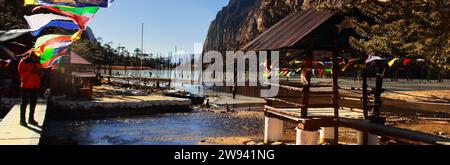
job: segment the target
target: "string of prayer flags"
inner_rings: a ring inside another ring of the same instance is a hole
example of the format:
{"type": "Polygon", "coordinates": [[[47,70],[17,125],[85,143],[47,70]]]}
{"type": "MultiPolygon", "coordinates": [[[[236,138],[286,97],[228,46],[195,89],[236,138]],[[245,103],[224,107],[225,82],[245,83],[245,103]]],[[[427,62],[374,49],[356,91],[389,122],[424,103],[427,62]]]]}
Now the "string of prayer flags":
{"type": "Polygon", "coordinates": [[[25,0],[23,5],[39,5],[35,7],[32,12],[35,13],[47,10],[54,14],[36,14],[29,16],[24,16],[29,26],[33,36],[39,36],[42,32],[48,28],[53,27],[61,28],[65,30],[72,31],[78,30],[77,32],[71,35],[50,34],[41,36],[36,40],[35,45],[30,51],[32,51],[40,57],[40,61],[43,66],[47,68],[57,68],[60,60],[66,52],[71,44],[77,40],[81,39],[82,31],[86,29],[89,22],[99,10],[102,7],[107,7],[114,0],[25,0]]]}

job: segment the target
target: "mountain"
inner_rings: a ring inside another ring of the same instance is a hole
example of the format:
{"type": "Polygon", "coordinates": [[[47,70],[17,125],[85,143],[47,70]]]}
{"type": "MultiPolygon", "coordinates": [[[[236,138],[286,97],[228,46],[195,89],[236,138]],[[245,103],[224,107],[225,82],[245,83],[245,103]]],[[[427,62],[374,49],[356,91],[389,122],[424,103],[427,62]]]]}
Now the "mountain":
{"type": "MultiPolygon", "coordinates": [[[[215,50],[218,51],[227,51],[238,50],[246,44],[257,37],[259,35],[282,19],[291,13],[299,10],[303,7],[307,7],[309,5],[302,0],[230,0],[229,4],[218,13],[214,21],[211,23],[204,46],[205,51],[215,50]]],[[[306,0],[305,2],[310,2],[306,0]]]]}

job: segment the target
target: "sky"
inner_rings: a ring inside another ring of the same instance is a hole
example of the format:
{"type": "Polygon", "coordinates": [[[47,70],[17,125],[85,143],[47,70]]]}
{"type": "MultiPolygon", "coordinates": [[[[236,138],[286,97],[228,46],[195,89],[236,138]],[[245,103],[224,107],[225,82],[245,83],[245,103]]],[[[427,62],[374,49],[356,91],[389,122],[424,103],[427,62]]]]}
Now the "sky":
{"type": "Polygon", "coordinates": [[[141,31],[142,23],[144,23],[144,49],[145,53],[159,53],[166,55],[169,51],[173,52],[176,45],[179,51],[182,50],[192,53],[194,49],[194,43],[203,43],[206,37],[211,21],[215,19],[216,15],[223,7],[227,5],[229,0],[117,0],[108,8],[101,9],[89,24],[97,38],[101,37],[104,43],[108,42],[112,42],[115,48],[119,45],[124,46],[131,52],[136,48],[141,48],[141,31]]]}

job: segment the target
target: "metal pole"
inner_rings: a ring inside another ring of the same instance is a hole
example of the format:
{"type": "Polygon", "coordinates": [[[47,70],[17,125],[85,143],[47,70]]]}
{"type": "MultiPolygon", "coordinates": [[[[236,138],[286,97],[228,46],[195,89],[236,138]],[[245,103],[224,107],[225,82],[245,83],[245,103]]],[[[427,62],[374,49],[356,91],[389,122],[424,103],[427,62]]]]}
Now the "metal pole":
{"type": "Polygon", "coordinates": [[[143,45],[144,39],[144,23],[142,23],[141,40],[141,50],[140,65],[140,78],[142,82],[142,77],[143,65],[143,61],[142,57],[143,59],[144,49],[143,51],[144,47],[144,43],[143,45]]]}

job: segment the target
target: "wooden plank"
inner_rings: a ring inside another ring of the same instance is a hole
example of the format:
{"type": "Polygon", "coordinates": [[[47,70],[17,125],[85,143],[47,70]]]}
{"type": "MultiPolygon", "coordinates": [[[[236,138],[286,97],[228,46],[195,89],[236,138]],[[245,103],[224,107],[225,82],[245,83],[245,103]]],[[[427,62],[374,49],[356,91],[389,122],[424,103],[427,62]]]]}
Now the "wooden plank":
{"type": "MultiPolygon", "coordinates": [[[[46,104],[44,101],[40,101],[36,106],[35,115],[35,119],[39,124],[39,126],[35,126],[29,125],[25,127],[19,124],[20,120],[20,104],[16,104],[13,108],[7,115],[0,123],[0,145],[38,145],[42,132],[42,126],[45,119],[46,109],[46,104]]],[[[26,115],[28,117],[29,110],[26,115]]]]}
{"type": "Polygon", "coordinates": [[[334,118],[328,117],[324,117],[326,118],[315,118],[305,119],[301,121],[303,122],[298,124],[298,128],[299,128],[303,130],[307,130],[316,131],[322,127],[332,127],[336,125],[336,122],[334,118]]]}
{"type": "Polygon", "coordinates": [[[290,91],[294,91],[301,92],[303,91],[303,88],[297,87],[295,87],[283,85],[273,83],[269,83],[267,82],[263,84],[267,85],[271,85],[272,86],[281,88],[286,89],[290,91]]]}
{"type": "Polygon", "coordinates": [[[310,95],[330,95],[330,96],[334,94],[333,91],[310,91],[310,95]]]}
{"type": "Polygon", "coordinates": [[[436,144],[441,145],[450,143],[450,139],[438,136],[418,132],[399,128],[391,127],[379,124],[376,124],[367,120],[361,120],[341,118],[337,121],[340,126],[351,128],[362,131],[382,136],[392,137],[409,140],[423,142],[430,144],[436,144]]]}
{"type": "Polygon", "coordinates": [[[266,101],[277,102],[283,103],[285,104],[292,105],[298,108],[301,108],[305,106],[303,104],[299,104],[297,103],[291,102],[284,100],[276,98],[266,98],[266,101]]]}
{"type": "MultiPolygon", "coordinates": [[[[301,117],[301,109],[299,108],[277,108],[269,106],[265,106],[266,113],[270,115],[280,116],[288,120],[300,121],[306,119],[301,117]]],[[[308,118],[334,118],[334,109],[335,108],[332,107],[328,108],[311,108],[308,112],[308,118]]],[[[352,111],[349,109],[343,109],[345,110],[340,110],[339,117],[346,118],[360,119],[363,117],[362,113],[352,111]]]]}
{"type": "MultiPolygon", "coordinates": [[[[289,90],[290,91],[304,92],[303,91],[304,87],[308,86],[306,85],[308,84],[301,84],[301,87],[297,87],[285,85],[278,84],[266,82],[263,84],[273,86],[289,90]]],[[[309,87],[312,88],[324,88],[333,87],[332,85],[324,84],[310,84],[309,87]]]]}
{"type": "Polygon", "coordinates": [[[286,120],[300,121],[301,116],[300,113],[301,109],[284,109],[276,108],[269,106],[266,105],[265,108],[265,112],[266,110],[267,115],[279,116],[288,119],[286,120]]]}
{"type": "Polygon", "coordinates": [[[308,108],[334,108],[334,105],[332,104],[312,104],[308,105],[308,108]]]}
{"type": "Polygon", "coordinates": [[[135,77],[119,76],[112,76],[106,75],[101,77],[105,78],[122,79],[138,80],[149,81],[162,81],[169,82],[173,80],[169,78],[155,78],[141,77],[143,78],[139,77],[135,77]]]}

